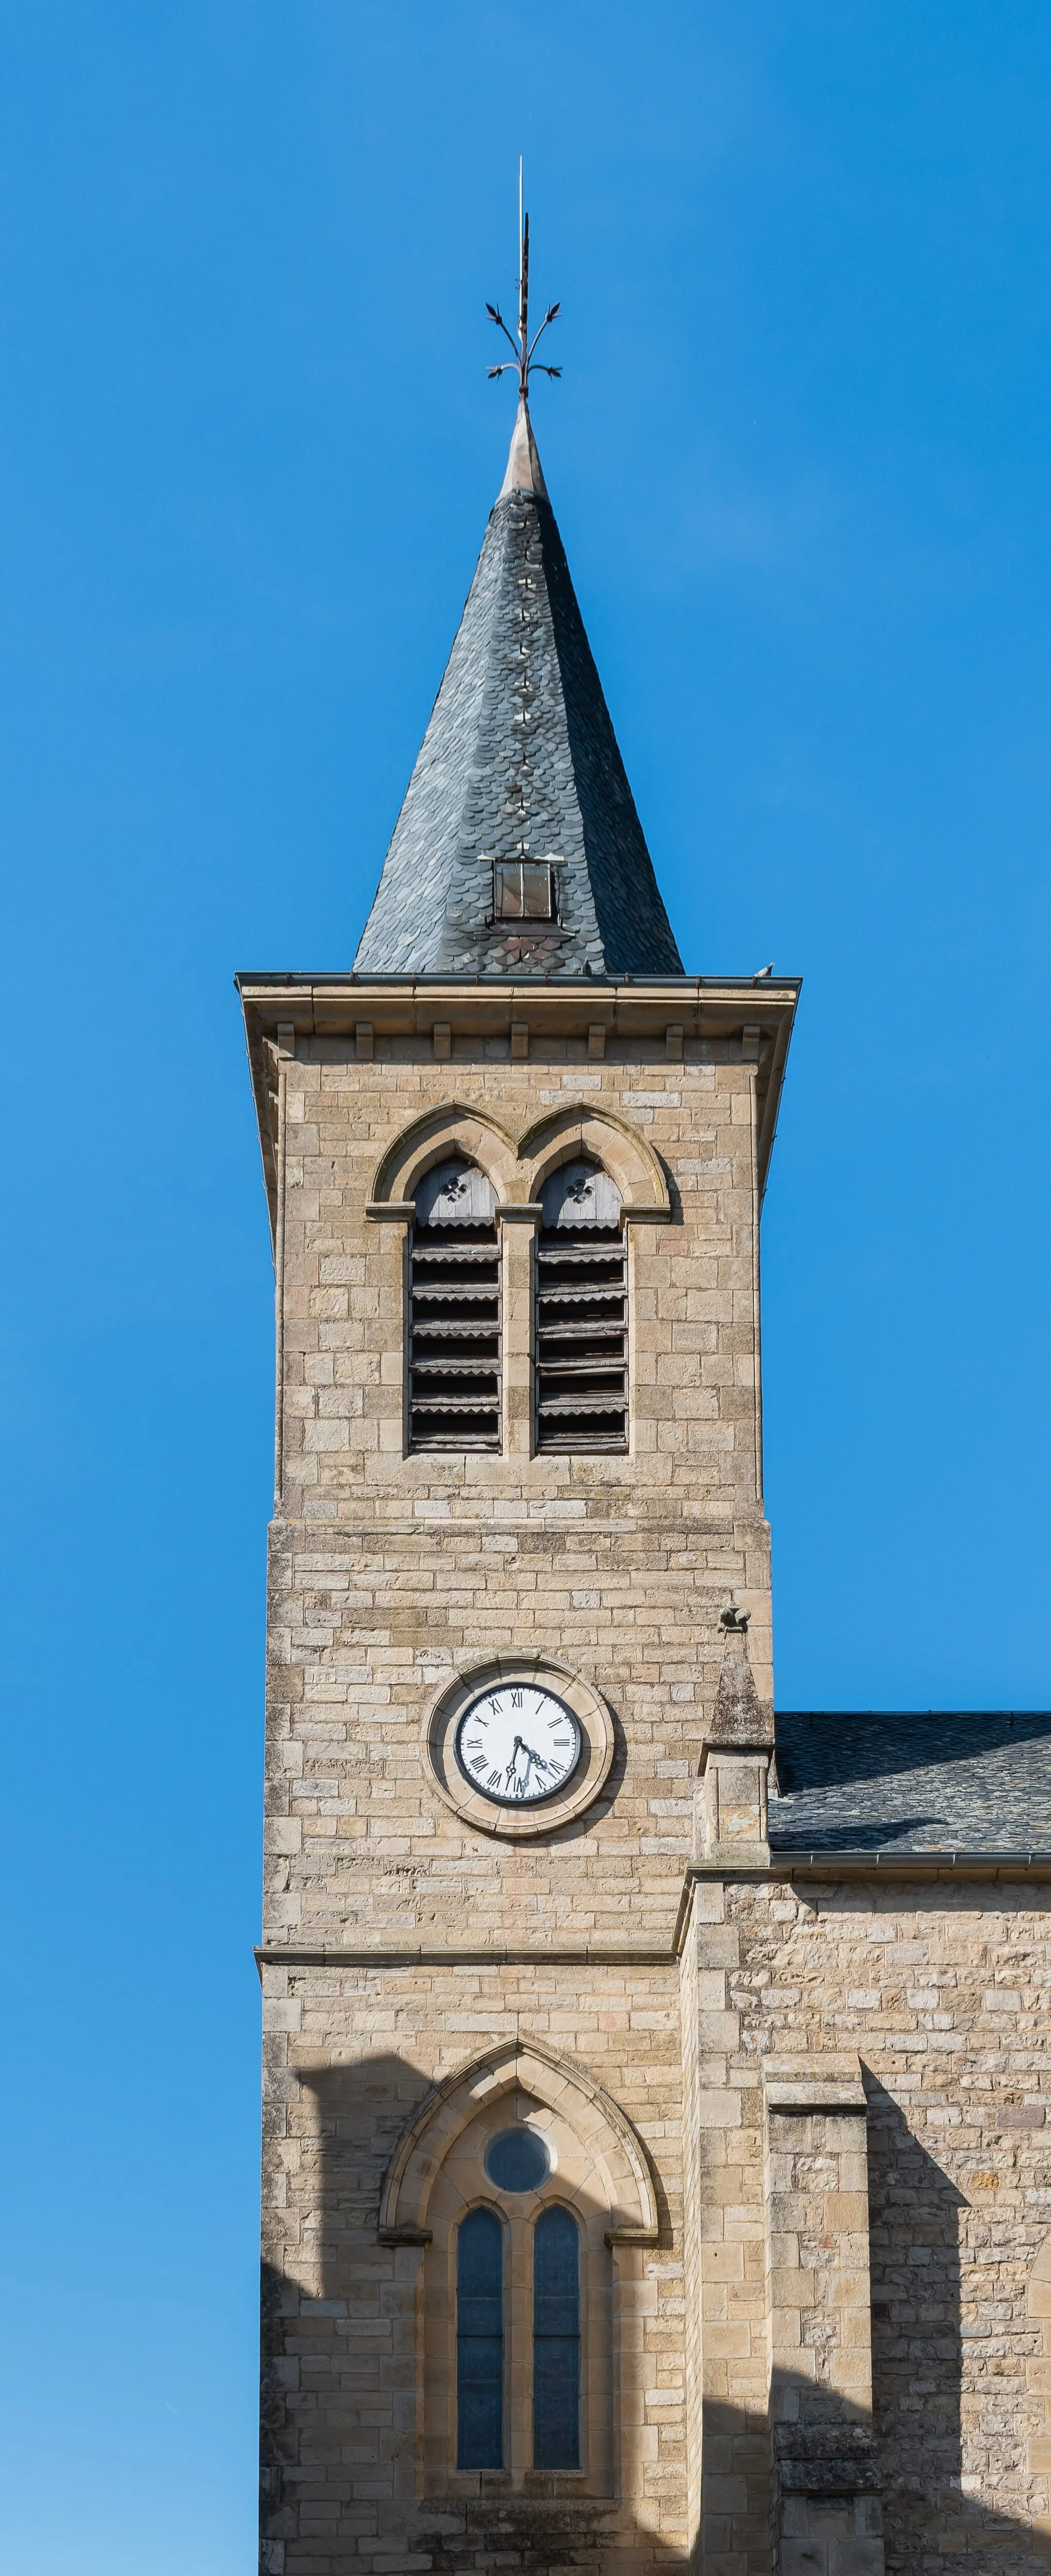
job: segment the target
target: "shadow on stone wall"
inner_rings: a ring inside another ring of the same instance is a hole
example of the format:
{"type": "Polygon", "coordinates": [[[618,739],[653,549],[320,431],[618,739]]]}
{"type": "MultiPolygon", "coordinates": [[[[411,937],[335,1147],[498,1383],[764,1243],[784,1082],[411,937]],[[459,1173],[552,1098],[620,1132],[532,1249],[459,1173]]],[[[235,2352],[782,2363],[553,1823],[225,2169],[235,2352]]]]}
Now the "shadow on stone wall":
{"type": "Polygon", "coordinates": [[[960,2213],[966,2205],[962,2194],[910,2131],[901,2106],[867,2073],[871,2276],[873,2321],[873,2418],[877,2452],[884,2475],[888,2565],[921,2568],[929,2558],[941,2565],[948,2535],[961,2522],[963,2462],[960,2213]]]}
{"type": "Polygon", "coordinates": [[[873,2429],[883,2492],[887,2568],[895,2573],[969,2566],[983,2575],[1048,2566],[1051,2552],[1027,2516],[1029,2413],[1033,2400],[1018,2388],[1020,2360],[995,2360],[965,2396],[964,2348],[991,2339],[988,2318],[964,2323],[960,2239],[965,2197],[910,2130],[903,2107],[866,2071],[869,2117],[870,2248],[873,2320],[873,2429]],[[962,2490],[966,2406],[968,2465],[976,2472],[986,2461],[1001,2490],[1012,2488],[1023,2508],[1013,2514],[962,2490]]]}
{"type": "MultiPolygon", "coordinates": [[[[417,2403],[415,2355],[398,2349],[396,2310],[407,2279],[419,2270],[416,2250],[379,2243],[377,2228],[382,2180],[407,2122],[430,2088],[426,2074],[392,2053],[290,2076],[276,2061],[267,2088],[272,2112],[284,2097],[289,2142],[295,2145],[303,2222],[302,2266],[297,2280],[264,2263],[262,2313],[261,2568],[266,2576],[401,2576],[475,2576],[476,2569],[517,2571],[517,2575],[672,2576],[687,2565],[657,2530],[661,2492],[655,2487],[653,2529],[643,2530],[613,2499],[574,2496],[567,2474],[531,2473],[526,2490],[512,2489],[504,2473],[479,2475],[477,2497],[419,2497],[414,2491],[413,2441],[417,2403]],[[402,2494],[395,2494],[395,2462],[402,2464],[402,2494]]],[[[275,2232],[285,2237],[288,2213],[275,2207],[275,2232]]]]}
{"type": "MultiPolygon", "coordinates": [[[[393,2461],[411,2439],[417,2401],[413,2363],[396,2349],[392,2292],[395,2265],[415,2258],[377,2241],[381,2180],[404,2125],[429,2088],[424,2072],[393,2053],[291,2076],[274,2067],[267,2085],[273,2107],[284,2095],[288,2134],[300,2158],[304,2243],[298,2280],[264,2264],[262,2314],[262,2545],[263,2576],[470,2576],[503,2568],[518,2576],[687,2576],[687,2559],[608,2501],[484,2490],[471,2502],[396,2497],[393,2461]]],[[[704,2541],[689,2576],[882,2576],[952,2576],[1033,2576],[1050,2561],[1028,2524],[962,2493],[960,2193],[910,2133],[900,2107],[871,2080],[869,2134],[875,2412],[871,2426],[805,2377],[780,2376],[768,2422],[713,2399],[704,2406],[704,2541]]],[[[1018,2422],[1015,2449],[1024,2466],[1026,2427],[1018,2422]]]]}

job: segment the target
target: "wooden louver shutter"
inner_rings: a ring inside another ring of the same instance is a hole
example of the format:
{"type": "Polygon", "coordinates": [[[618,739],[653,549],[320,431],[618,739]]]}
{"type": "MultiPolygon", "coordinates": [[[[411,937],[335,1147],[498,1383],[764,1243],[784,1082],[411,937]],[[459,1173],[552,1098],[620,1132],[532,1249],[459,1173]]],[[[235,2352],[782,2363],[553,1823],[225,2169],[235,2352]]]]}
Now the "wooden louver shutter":
{"type": "Polygon", "coordinates": [[[625,1448],[628,1429],[626,1255],[619,1192],[602,1168],[584,1161],[563,1166],[545,1186],[536,1267],[537,1331],[537,1447],[567,1451],[625,1448]]]}
{"type": "Polygon", "coordinates": [[[500,1263],[493,1187],[477,1167],[456,1161],[435,1168],[417,1188],[410,1252],[410,1435],[413,1448],[479,1448],[500,1445],[500,1263]]]}

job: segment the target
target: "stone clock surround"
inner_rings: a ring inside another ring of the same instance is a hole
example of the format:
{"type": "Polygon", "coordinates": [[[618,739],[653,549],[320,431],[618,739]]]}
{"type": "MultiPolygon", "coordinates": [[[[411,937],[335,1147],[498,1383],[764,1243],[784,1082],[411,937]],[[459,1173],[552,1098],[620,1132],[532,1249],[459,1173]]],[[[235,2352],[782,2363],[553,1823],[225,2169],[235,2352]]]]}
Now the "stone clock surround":
{"type": "Polygon", "coordinates": [[[544,1658],[527,1658],[503,1656],[462,1674],[441,1692],[425,1720],[425,1743],[434,1786],[447,1805],[476,1830],[519,1842],[551,1835],[584,1813],[599,1795],[613,1764],[616,1739],[611,1713],[600,1693],[565,1666],[544,1658]],[[463,1774],[454,1751],[457,1730],[465,1709],[489,1689],[516,1681],[547,1688],[571,1710],[581,1731],[581,1752],[573,1771],[564,1786],[530,1807],[499,1806],[482,1796],[463,1774]]]}

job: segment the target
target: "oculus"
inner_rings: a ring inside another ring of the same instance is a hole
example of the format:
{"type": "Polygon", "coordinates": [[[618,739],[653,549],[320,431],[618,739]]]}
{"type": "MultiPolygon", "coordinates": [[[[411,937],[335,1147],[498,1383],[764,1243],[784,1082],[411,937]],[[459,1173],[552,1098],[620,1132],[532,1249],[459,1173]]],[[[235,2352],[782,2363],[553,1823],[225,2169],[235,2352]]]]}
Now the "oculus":
{"type": "Polygon", "coordinates": [[[563,1787],[577,1768],[581,1750],[581,1726],[566,1702],[541,1685],[523,1680],[502,1682],[474,1699],[460,1720],[456,1732],[456,1753],[461,1772],[471,1785],[496,1804],[509,1806],[546,1800],[563,1787]]]}
{"type": "Polygon", "coordinates": [[[487,2177],[498,2189],[512,2194],[538,2190],[550,2172],[550,2154],[543,2138],[531,2126],[523,2125],[500,2131],[490,2142],[485,2152],[484,2165],[487,2177]]]}

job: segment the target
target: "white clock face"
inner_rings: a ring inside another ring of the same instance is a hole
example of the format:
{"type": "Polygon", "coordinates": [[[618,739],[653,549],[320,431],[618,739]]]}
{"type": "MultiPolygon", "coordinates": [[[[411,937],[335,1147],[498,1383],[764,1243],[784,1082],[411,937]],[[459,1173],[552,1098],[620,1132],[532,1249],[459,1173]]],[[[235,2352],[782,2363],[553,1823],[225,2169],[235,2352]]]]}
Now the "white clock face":
{"type": "Polygon", "coordinates": [[[578,1722],[564,1703],[542,1687],[518,1683],[500,1685],[476,1698],[460,1721],[456,1734],[457,1759],[466,1779],[486,1797],[500,1805],[518,1805],[548,1798],[570,1778],[580,1758],[581,1736],[578,1722]]]}

